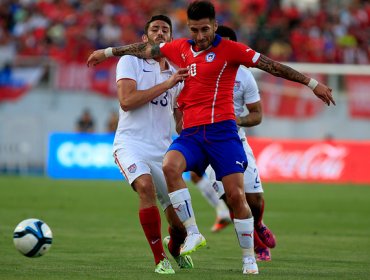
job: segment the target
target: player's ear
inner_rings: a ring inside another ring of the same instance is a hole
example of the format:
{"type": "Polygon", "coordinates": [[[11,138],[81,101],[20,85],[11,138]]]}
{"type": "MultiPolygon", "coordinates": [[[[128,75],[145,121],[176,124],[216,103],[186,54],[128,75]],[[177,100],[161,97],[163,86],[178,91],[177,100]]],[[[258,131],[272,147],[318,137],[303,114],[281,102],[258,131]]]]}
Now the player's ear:
{"type": "Polygon", "coordinates": [[[142,40],[144,43],[148,42],[148,36],[145,34],[142,35],[142,40]]]}
{"type": "Polygon", "coordinates": [[[214,27],[215,33],[217,31],[218,27],[218,22],[216,19],[214,23],[214,27]]]}

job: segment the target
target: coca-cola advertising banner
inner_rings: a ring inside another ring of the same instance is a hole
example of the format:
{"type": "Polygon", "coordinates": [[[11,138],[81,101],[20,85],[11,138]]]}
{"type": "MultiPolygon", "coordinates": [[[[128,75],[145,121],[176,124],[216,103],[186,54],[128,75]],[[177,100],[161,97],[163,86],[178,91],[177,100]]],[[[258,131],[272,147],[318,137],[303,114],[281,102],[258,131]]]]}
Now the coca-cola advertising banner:
{"type": "Polygon", "coordinates": [[[250,137],[247,140],[253,149],[260,175],[263,181],[268,182],[325,182],[348,183],[362,183],[366,184],[370,183],[370,141],[324,141],[302,140],[281,140],[250,137]]]}

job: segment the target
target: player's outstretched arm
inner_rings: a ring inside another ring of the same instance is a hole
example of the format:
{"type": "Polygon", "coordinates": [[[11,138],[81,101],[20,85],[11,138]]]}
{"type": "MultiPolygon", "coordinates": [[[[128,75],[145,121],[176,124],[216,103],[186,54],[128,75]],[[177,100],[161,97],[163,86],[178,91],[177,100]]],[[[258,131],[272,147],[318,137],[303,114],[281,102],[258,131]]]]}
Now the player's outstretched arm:
{"type": "Polygon", "coordinates": [[[89,57],[87,61],[87,66],[94,66],[102,62],[106,59],[110,57],[117,56],[132,55],[141,58],[157,58],[162,56],[161,54],[159,45],[150,45],[152,44],[141,42],[143,43],[136,43],[124,46],[116,47],[111,47],[104,49],[95,50],[89,57]]]}
{"type": "Polygon", "coordinates": [[[329,106],[331,104],[336,105],[336,104],[332,96],[332,89],[325,85],[319,82],[314,79],[308,77],[292,68],[288,66],[275,61],[261,54],[261,56],[256,66],[256,67],[269,73],[275,76],[280,77],[296,82],[306,85],[311,88],[314,94],[329,106]]]}

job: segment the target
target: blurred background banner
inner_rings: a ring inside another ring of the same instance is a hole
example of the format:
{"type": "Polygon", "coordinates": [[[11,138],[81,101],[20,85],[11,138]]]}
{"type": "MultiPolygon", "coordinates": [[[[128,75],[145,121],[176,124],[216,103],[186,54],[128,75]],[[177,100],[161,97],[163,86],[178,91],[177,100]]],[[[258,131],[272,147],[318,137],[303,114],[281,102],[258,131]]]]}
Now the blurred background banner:
{"type": "MultiPolygon", "coordinates": [[[[259,80],[259,86],[263,104],[263,111],[264,115],[269,117],[292,118],[305,119],[315,117],[319,115],[325,107],[324,103],[309,92],[312,91],[307,87],[301,85],[272,75],[268,73],[261,73],[259,80]]],[[[327,80],[327,75],[315,74],[310,76],[320,81],[324,81],[327,80]]]]}
{"type": "Polygon", "coordinates": [[[356,118],[361,118],[370,119],[370,76],[346,76],[347,89],[349,96],[349,109],[351,117],[356,118]]]}
{"type": "Polygon", "coordinates": [[[253,149],[261,177],[264,182],[320,182],[353,183],[370,184],[370,174],[368,164],[364,164],[370,154],[370,141],[330,141],[298,140],[288,139],[282,140],[250,137],[248,141],[253,149]]]}
{"type": "Polygon", "coordinates": [[[112,59],[106,63],[101,64],[95,67],[87,68],[85,63],[58,63],[56,69],[55,83],[54,87],[59,90],[84,90],[94,92],[109,97],[116,97],[116,83],[115,78],[116,64],[116,60],[112,59]]]}
{"type": "Polygon", "coordinates": [[[49,177],[60,179],[122,179],[123,177],[120,173],[114,162],[112,146],[114,135],[109,133],[105,134],[77,133],[52,133],[49,138],[49,145],[47,161],[47,173],[49,177]]]}
{"type": "Polygon", "coordinates": [[[30,90],[34,86],[38,84],[45,70],[41,67],[31,67],[33,68],[18,67],[14,68],[9,65],[5,65],[0,71],[0,102],[7,101],[14,101],[20,98],[24,94],[30,90]]]}

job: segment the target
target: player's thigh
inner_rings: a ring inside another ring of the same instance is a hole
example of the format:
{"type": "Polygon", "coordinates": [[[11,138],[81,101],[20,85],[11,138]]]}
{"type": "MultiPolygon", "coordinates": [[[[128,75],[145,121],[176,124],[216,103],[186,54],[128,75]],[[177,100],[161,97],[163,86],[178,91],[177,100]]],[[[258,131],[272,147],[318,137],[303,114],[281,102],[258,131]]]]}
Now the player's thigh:
{"type": "Polygon", "coordinates": [[[162,163],[160,162],[151,162],[150,164],[151,172],[158,200],[163,212],[171,203],[170,199],[168,195],[168,191],[165,179],[162,168],[162,163]]]}
{"type": "Polygon", "coordinates": [[[193,171],[200,176],[202,176],[208,164],[207,158],[205,153],[197,139],[202,136],[198,135],[198,130],[193,131],[195,128],[189,128],[182,131],[179,137],[175,139],[167,151],[177,151],[181,153],[185,159],[186,165],[185,169],[182,171],[193,171]]]}
{"type": "Polygon", "coordinates": [[[216,174],[216,178],[219,182],[225,176],[236,173],[244,173],[248,163],[244,148],[237,131],[235,121],[225,121],[213,124],[208,127],[207,128],[206,136],[207,140],[203,145],[210,163],[216,174]]]}

